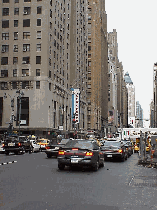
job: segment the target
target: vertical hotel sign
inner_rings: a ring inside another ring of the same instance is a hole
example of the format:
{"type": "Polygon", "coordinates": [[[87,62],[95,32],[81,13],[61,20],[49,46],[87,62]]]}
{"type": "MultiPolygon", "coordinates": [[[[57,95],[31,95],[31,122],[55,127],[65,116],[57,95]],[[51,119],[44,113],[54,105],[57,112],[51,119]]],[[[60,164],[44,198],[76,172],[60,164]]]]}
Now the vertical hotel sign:
{"type": "Polygon", "coordinates": [[[78,89],[73,89],[72,87],[71,91],[72,89],[72,118],[75,114],[75,119],[76,123],[79,123],[79,119],[80,105],[80,90],[78,89]]]}

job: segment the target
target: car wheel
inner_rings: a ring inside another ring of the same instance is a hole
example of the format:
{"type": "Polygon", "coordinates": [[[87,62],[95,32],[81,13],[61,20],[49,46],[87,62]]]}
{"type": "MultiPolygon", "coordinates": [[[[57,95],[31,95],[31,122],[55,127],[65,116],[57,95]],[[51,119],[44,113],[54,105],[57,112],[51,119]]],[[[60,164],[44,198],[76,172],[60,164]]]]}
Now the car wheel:
{"type": "Polygon", "coordinates": [[[100,165],[100,167],[104,167],[104,163],[103,161],[100,165]]]}
{"type": "Polygon", "coordinates": [[[6,155],[9,155],[9,152],[5,152],[6,155]]]}
{"type": "Polygon", "coordinates": [[[18,155],[20,153],[17,151],[16,150],[15,155],[18,155]]]}
{"type": "Polygon", "coordinates": [[[60,170],[64,170],[65,166],[64,164],[58,164],[59,171],[60,170]]]}
{"type": "Polygon", "coordinates": [[[51,158],[52,156],[49,154],[47,154],[47,158],[51,158]]]}
{"type": "Polygon", "coordinates": [[[98,159],[96,163],[93,167],[93,170],[96,171],[99,169],[99,164],[98,159]]]}
{"type": "Polygon", "coordinates": [[[124,162],[125,160],[125,156],[123,155],[122,159],[121,157],[121,162],[124,162]]]}

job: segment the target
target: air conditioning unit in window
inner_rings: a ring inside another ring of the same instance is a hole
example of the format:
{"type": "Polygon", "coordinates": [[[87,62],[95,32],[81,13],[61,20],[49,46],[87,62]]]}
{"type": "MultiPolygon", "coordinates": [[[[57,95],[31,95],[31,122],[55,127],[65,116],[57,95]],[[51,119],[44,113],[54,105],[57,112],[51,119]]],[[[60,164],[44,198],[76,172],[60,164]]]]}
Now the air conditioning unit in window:
{"type": "Polygon", "coordinates": [[[29,13],[26,11],[24,11],[23,14],[26,15],[29,13]]]}
{"type": "Polygon", "coordinates": [[[26,48],[25,49],[24,47],[23,52],[26,52],[26,48]]]}
{"type": "Polygon", "coordinates": [[[26,61],[22,61],[22,64],[26,64],[26,61]]]}
{"type": "Polygon", "coordinates": [[[26,77],[26,74],[22,74],[22,77],[26,77]]]}

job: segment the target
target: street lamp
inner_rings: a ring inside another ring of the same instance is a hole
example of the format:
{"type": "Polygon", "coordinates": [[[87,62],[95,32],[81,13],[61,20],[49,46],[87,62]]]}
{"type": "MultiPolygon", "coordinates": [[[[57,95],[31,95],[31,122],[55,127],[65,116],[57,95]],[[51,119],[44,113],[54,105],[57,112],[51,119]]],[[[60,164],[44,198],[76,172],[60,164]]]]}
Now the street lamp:
{"type": "Polygon", "coordinates": [[[24,93],[22,92],[19,91],[21,90],[17,90],[16,93],[19,93],[18,100],[19,98],[19,137],[20,135],[20,125],[21,121],[20,123],[21,113],[21,99],[24,95],[24,93]]]}

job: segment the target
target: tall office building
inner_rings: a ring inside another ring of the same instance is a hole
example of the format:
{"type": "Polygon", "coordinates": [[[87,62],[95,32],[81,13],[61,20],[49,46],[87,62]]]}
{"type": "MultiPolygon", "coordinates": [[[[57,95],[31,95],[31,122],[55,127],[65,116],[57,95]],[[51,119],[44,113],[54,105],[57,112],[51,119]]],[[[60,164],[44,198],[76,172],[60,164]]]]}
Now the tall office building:
{"type": "MultiPolygon", "coordinates": [[[[7,128],[10,121],[11,112],[14,110],[12,114],[18,118],[19,108],[19,104],[16,91],[19,90],[23,91],[21,110],[21,130],[34,132],[38,130],[44,133],[53,129],[58,129],[59,127],[64,130],[72,129],[71,120],[71,98],[70,83],[71,79],[70,66],[71,49],[70,45],[71,11],[71,0],[61,0],[57,1],[53,0],[2,0],[0,3],[0,58],[0,107],[1,111],[0,116],[0,129],[3,130],[7,128]],[[14,102],[13,109],[11,109],[11,99],[15,98],[14,102]],[[5,92],[7,98],[3,98],[5,92]]],[[[18,120],[12,124],[14,129],[18,130],[18,120]]]]}
{"type": "Polygon", "coordinates": [[[117,34],[116,29],[114,29],[113,32],[111,32],[107,33],[108,39],[108,131],[109,135],[113,135],[111,134],[117,131],[118,122],[118,118],[117,101],[117,69],[118,55],[118,51],[117,34]]]}
{"type": "MultiPolygon", "coordinates": [[[[80,93],[80,110],[79,123],[75,126],[79,129],[87,129],[87,104],[86,99],[87,101],[86,94],[87,84],[88,62],[88,28],[87,30],[88,22],[87,9],[88,3],[87,5],[87,0],[83,1],[79,1],[79,0],[75,1],[71,0],[71,8],[70,37],[71,41],[70,46],[70,82],[71,88],[75,89],[79,89],[80,93]]],[[[72,113],[73,116],[76,113],[72,113]]]]}
{"type": "Polygon", "coordinates": [[[153,118],[154,124],[154,128],[157,128],[157,63],[154,63],[153,72],[153,98],[154,112],[154,120],[153,118]]]}
{"type": "Polygon", "coordinates": [[[139,102],[140,101],[136,101],[136,114],[135,127],[138,128],[142,128],[143,126],[143,110],[139,102]]]}
{"type": "Polygon", "coordinates": [[[108,115],[108,61],[107,38],[107,18],[105,10],[105,0],[89,0],[88,3],[88,70],[87,93],[88,110],[87,117],[87,128],[90,129],[102,130],[106,127],[107,129],[108,115]]]}
{"type": "Polygon", "coordinates": [[[126,72],[124,76],[124,78],[128,92],[128,126],[133,127],[135,127],[135,86],[134,86],[132,81],[130,77],[128,72],[126,72]]]}

